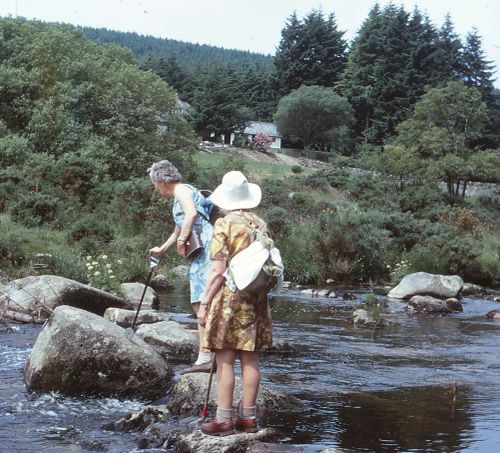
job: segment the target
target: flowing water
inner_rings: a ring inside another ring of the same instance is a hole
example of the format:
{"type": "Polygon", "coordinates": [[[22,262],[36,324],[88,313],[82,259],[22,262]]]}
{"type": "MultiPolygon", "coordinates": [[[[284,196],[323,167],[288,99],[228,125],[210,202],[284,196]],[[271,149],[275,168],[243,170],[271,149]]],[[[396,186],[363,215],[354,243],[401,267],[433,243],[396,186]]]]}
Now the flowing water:
{"type": "MultiPolygon", "coordinates": [[[[354,329],[350,316],[354,308],[359,308],[367,293],[359,291],[353,301],[306,297],[297,292],[289,291],[272,299],[275,340],[292,343],[297,351],[286,355],[265,355],[262,360],[263,382],[302,401],[305,410],[292,414],[267,414],[264,422],[284,433],[283,442],[321,447],[334,447],[343,452],[500,452],[500,322],[486,321],[483,315],[500,304],[468,297],[463,299],[464,312],[440,317],[424,318],[406,313],[402,302],[391,301],[386,309],[388,326],[382,329],[354,329]]],[[[131,452],[136,448],[135,433],[114,433],[101,429],[103,424],[114,421],[143,405],[141,401],[110,398],[87,398],[67,397],[54,393],[40,395],[27,393],[22,378],[22,369],[41,326],[15,325],[13,333],[0,326],[0,452],[131,452]]],[[[174,319],[195,326],[187,299],[181,292],[164,296],[160,309],[174,313],[174,319]]]]}

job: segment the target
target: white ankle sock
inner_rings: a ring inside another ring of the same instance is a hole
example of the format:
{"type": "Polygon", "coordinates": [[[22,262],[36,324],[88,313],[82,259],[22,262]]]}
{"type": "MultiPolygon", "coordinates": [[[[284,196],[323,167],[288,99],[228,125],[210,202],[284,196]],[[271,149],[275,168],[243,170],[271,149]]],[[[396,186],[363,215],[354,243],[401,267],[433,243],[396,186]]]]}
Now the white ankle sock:
{"type": "Polygon", "coordinates": [[[240,407],[240,416],[245,419],[255,419],[256,417],[256,406],[251,407],[247,407],[242,405],[240,407]]]}
{"type": "Polygon", "coordinates": [[[205,352],[200,349],[199,352],[198,357],[195,363],[194,364],[196,365],[200,365],[211,361],[213,357],[213,353],[211,352],[205,352]]]}
{"type": "Polygon", "coordinates": [[[222,423],[227,421],[232,420],[232,415],[233,411],[232,409],[228,409],[220,408],[218,406],[216,414],[216,419],[217,423],[222,423]]]}

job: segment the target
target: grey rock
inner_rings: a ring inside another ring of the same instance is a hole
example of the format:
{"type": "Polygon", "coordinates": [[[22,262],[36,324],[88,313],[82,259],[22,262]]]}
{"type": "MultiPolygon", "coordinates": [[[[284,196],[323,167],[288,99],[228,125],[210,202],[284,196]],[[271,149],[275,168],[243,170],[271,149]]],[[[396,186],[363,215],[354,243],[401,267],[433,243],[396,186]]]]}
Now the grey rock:
{"type": "MultiPolygon", "coordinates": [[[[208,387],[209,377],[209,373],[190,373],[184,375],[176,383],[172,390],[168,404],[169,410],[174,414],[199,415],[205,403],[208,387]]],[[[301,410],[303,406],[297,399],[291,396],[285,395],[261,384],[258,395],[257,404],[260,412],[277,411],[286,411],[293,412],[301,410]]],[[[215,411],[217,404],[217,377],[214,375],[209,398],[209,409],[215,411]]],[[[241,399],[242,395],[241,377],[236,376],[235,395],[235,404],[241,399]]]]}
{"type": "Polygon", "coordinates": [[[163,395],[167,386],[171,381],[173,372],[159,354],[136,335],[128,339],[124,329],[92,313],[68,306],[61,306],[56,308],[38,337],[24,369],[24,378],[28,389],[36,391],[59,391],[70,394],[81,393],[115,393],[148,397],[155,397],[163,395]]]}
{"type": "Polygon", "coordinates": [[[180,361],[189,360],[194,353],[198,350],[197,342],[192,333],[188,331],[179,323],[172,321],[157,322],[159,323],[141,325],[136,331],[136,335],[143,339],[147,343],[160,353],[166,360],[180,361]]]}
{"type": "MultiPolygon", "coordinates": [[[[125,298],[134,308],[138,307],[143,293],[144,291],[145,285],[137,282],[131,283],[124,283],[120,285],[121,289],[124,294],[125,298]]],[[[158,297],[155,292],[149,285],[143,299],[142,308],[150,308],[154,306],[158,303],[158,297]]]]}
{"type": "Polygon", "coordinates": [[[138,411],[132,412],[126,416],[115,422],[104,425],[103,428],[107,430],[129,432],[142,430],[154,423],[167,421],[170,417],[170,412],[165,405],[161,405],[157,406],[146,406],[138,411]]]}
{"type": "Polygon", "coordinates": [[[189,267],[184,265],[179,265],[171,270],[172,275],[179,278],[188,278],[189,272],[189,267]]]}
{"type": "MultiPolygon", "coordinates": [[[[114,308],[108,308],[104,314],[104,319],[124,327],[128,327],[132,325],[137,311],[135,310],[126,310],[114,308]]],[[[137,321],[136,325],[157,323],[162,321],[166,321],[170,320],[170,315],[167,313],[161,312],[154,310],[141,310],[138,315],[137,321]]]]}
{"type": "Polygon", "coordinates": [[[117,296],[78,282],[58,276],[50,275],[32,276],[12,281],[4,287],[0,297],[0,307],[5,318],[23,322],[43,323],[54,309],[61,305],[67,305],[79,308],[98,314],[102,316],[107,308],[114,307],[128,309],[132,308],[130,304],[123,299],[117,296]]]}
{"type": "Polygon", "coordinates": [[[500,310],[492,310],[485,315],[486,319],[493,320],[499,320],[500,322],[500,310]]]}
{"type": "Polygon", "coordinates": [[[226,453],[247,452],[251,445],[257,442],[268,442],[271,440],[275,440],[280,436],[278,432],[269,428],[260,430],[256,433],[237,433],[233,435],[222,437],[211,436],[205,435],[198,429],[189,434],[179,436],[173,447],[174,453],[207,453],[211,452],[226,453]]]}
{"type": "Polygon", "coordinates": [[[430,296],[417,296],[412,297],[409,302],[407,306],[408,310],[426,314],[443,314],[450,313],[454,311],[462,311],[462,307],[458,300],[453,298],[448,299],[444,301],[430,296]]]}
{"type": "Polygon", "coordinates": [[[457,297],[459,294],[464,284],[462,278],[458,276],[447,276],[431,274],[423,272],[417,272],[404,277],[400,283],[388,293],[388,297],[402,299],[407,299],[414,295],[428,295],[445,298],[457,297]]]}
{"type": "Polygon", "coordinates": [[[463,308],[461,304],[457,298],[449,298],[444,300],[444,304],[445,304],[447,308],[453,312],[463,312],[463,308]]]}
{"type": "Polygon", "coordinates": [[[483,295],[487,293],[487,292],[482,286],[470,283],[464,283],[461,293],[462,296],[477,295],[483,295]]]}
{"type": "Polygon", "coordinates": [[[161,274],[158,274],[151,279],[149,285],[156,291],[170,291],[174,289],[174,287],[166,276],[161,274]]]}
{"type": "Polygon", "coordinates": [[[380,327],[384,327],[385,323],[384,319],[382,318],[375,319],[372,314],[371,314],[366,310],[362,309],[358,309],[353,312],[353,319],[355,327],[362,327],[360,326],[371,328],[380,327]]]}

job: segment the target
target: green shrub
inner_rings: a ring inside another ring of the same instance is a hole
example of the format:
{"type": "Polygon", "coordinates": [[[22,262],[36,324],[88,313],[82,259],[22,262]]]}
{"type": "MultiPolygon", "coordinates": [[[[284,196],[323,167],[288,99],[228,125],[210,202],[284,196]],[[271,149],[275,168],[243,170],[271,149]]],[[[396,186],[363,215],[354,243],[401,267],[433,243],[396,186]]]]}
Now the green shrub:
{"type": "Polygon", "coordinates": [[[295,174],[299,174],[303,172],[303,170],[302,166],[298,165],[292,165],[291,168],[292,173],[295,174]]]}
{"type": "Polygon", "coordinates": [[[59,199],[47,194],[30,192],[31,193],[22,194],[17,197],[16,201],[11,204],[9,210],[11,215],[14,220],[26,226],[34,227],[49,223],[53,221],[57,212],[59,204],[59,199]]]}
{"type": "Polygon", "coordinates": [[[78,243],[78,247],[85,253],[99,253],[107,243],[111,241],[114,235],[113,229],[104,221],[98,219],[92,215],[87,214],[82,216],[69,227],[68,236],[71,243],[78,243]]]}
{"type": "Polygon", "coordinates": [[[358,281],[364,281],[372,278],[383,277],[388,273],[384,265],[393,246],[389,231],[383,228],[383,215],[375,211],[366,212],[349,210],[340,210],[335,213],[323,213],[319,219],[320,232],[318,246],[318,251],[322,254],[328,277],[336,279],[346,279],[358,281]]]}
{"type": "Polygon", "coordinates": [[[288,235],[293,223],[288,211],[282,207],[278,206],[272,206],[265,211],[263,215],[271,234],[274,239],[286,237],[288,235]]]}
{"type": "Polygon", "coordinates": [[[281,252],[285,267],[285,279],[304,284],[315,284],[325,279],[322,267],[321,258],[318,248],[318,229],[314,222],[300,225],[296,225],[292,228],[288,237],[275,241],[281,252]]]}

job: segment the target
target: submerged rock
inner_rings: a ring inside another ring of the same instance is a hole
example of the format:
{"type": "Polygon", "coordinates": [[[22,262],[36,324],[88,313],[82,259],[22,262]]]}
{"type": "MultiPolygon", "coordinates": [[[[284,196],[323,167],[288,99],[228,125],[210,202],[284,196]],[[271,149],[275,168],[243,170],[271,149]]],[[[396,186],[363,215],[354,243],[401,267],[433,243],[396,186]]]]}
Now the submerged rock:
{"type": "Polygon", "coordinates": [[[68,305],[89,311],[102,316],[107,309],[111,307],[128,309],[132,307],[127,301],[117,296],[87,285],[82,284],[76,281],[53,275],[44,275],[40,276],[32,276],[12,281],[4,287],[0,299],[0,308],[4,318],[24,322],[43,323],[55,308],[61,305],[68,305]]]}
{"type": "Polygon", "coordinates": [[[103,429],[114,431],[137,431],[142,430],[154,423],[167,421],[170,416],[170,412],[164,404],[159,406],[146,406],[139,410],[131,413],[116,422],[110,423],[103,426],[103,429]]]}
{"type": "Polygon", "coordinates": [[[164,321],[159,323],[141,325],[137,330],[136,334],[155,349],[165,358],[169,360],[178,360],[182,361],[190,359],[193,354],[198,350],[197,342],[195,336],[184,328],[181,324],[173,321],[164,321]]]}
{"type": "MultiPolygon", "coordinates": [[[[209,377],[209,373],[190,373],[182,376],[180,380],[176,382],[170,395],[170,399],[167,406],[173,414],[179,414],[200,415],[205,402],[208,388],[209,377]]],[[[258,392],[257,405],[260,411],[297,411],[302,409],[302,404],[294,397],[285,395],[268,387],[261,385],[258,392]]],[[[215,411],[217,404],[217,378],[214,374],[209,400],[209,409],[215,411]]],[[[241,399],[242,393],[241,378],[236,375],[235,395],[234,400],[236,404],[241,399]]]]}
{"type": "Polygon", "coordinates": [[[130,339],[126,336],[124,329],[94,314],[67,305],[56,308],[38,337],[24,370],[24,378],[28,389],[36,391],[59,391],[70,394],[81,393],[115,393],[148,397],[161,396],[172,379],[173,373],[159,354],[136,335],[132,335],[130,339]]]}
{"type": "Polygon", "coordinates": [[[412,296],[406,308],[411,311],[415,311],[420,313],[433,314],[438,314],[455,312],[459,312],[463,311],[462,305],[459,303],[458,299],[450,298],[443,301],[439,299],[429,296],[417,296],[412,296]]]}
{"type": "MultiPolygon", "coordinates": [[[[188,453],[213,452],[222,453],[247,452],[251,445],[258,442],[267,442],[278,439],[281,435],[276,431],[270,428],[260,429],[257,433],[248,433],[236,432],[235,434],[223,437],[212,436],[204,435],[198,428],[191,433],[179,436],[174,444],[173,449],[174,453],[188,453]]],[[[267,451],[273,451],[272,449],[267,451]]]]}
{"type": "MultiPolygon", "coordinates": [[[[125,298],[134,308],[138,308],[145,286],[143,283],[133,282],[135,283],[124,283],[120,285],[120,287],[124,294],[125,298]]],[[[150,308],[158,304],[158,297],[155,292],[152,288],[148,286],[142,304],[142,308],[150,308]]]]}
{"type": "Polygon", "coordinates": [[[274,342],[272,347],[265,349],[264,349],[260,352],[263,354],[286,354],[295,353],[296,349],[293,345],[288,342],[284,341],[277,341],[279,342],[274,342]]]}
{"type": "Polygon", "coordinates": [[[500,310],[492,310],[485,315],[486,319],[493,320],[499,320],[500,322],[500,310]]]}
{"type": "Polygon", "coordinates": [[[361,327],[361,326],[370,328],[381,327],[385,326],[385,322],[383,318],[379,316],[380,317],[376,317],[371,313],[366,310],[362,309],[358,309],[353,312],[353,319],[355,327],[361,327]]]}
{"type": "Polygon", "coordinates": [[[417,272],[404,277],[400,283],[388,293],[388,297],[402,299],[406,299],[414,295],[428,295],[445,298],[450,298],[458,296],[464,284],[462,278],[458,276],[447,276],[431,274],[423,272],[417,272]]]}
{"type": "MultiPolygon", "coordinates": [[[[104,314],[104,319],[124,327],[128,327],[132,325],[137,311],[135,310],[126,310],[114,308],[108,308],[104,314]]],[[[136,325],[157,323],[162,321],[166,321],[170,320],[170,315],[167,313],[160,312],[153,310],[141,310],[138,316],[136,325]]]]}

